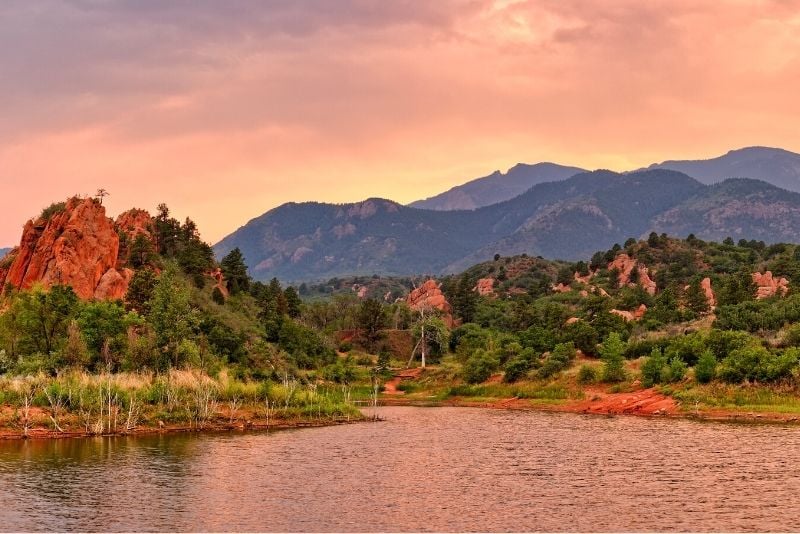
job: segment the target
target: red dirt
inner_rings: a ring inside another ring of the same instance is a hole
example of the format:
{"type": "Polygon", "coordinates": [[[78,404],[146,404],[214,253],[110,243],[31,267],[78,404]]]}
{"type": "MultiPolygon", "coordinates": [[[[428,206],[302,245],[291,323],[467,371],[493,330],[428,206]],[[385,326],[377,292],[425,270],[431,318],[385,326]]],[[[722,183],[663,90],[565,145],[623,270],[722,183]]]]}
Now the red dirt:
{"type": "Polygon", "coordinates": [[[413,368],[404,370],[397,374],[391,379],[384,384],[383,395],[394,395],[396,396],[405,394],[405,392],[398,389],[398,387],[403,379],[415,379],[419,377],[423,371],[422,368],[413,368]]]}

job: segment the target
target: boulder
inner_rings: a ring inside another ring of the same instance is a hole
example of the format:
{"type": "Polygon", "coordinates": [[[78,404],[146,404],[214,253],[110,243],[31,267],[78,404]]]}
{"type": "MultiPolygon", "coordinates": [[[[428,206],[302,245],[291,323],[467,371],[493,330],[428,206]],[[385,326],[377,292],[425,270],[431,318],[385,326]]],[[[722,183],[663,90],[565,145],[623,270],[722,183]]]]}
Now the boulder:
{"type": "Polygon", "coordinates": [[[752,276],[753,281],[757,287],[756,294],[756,299],[761,299],[771,297],[776,295],[785,296],[789,288],[789,281],[785,278],[778,279],[774,278],[771,271],[767,271],[764,273],[753,273],[752,276]]]}

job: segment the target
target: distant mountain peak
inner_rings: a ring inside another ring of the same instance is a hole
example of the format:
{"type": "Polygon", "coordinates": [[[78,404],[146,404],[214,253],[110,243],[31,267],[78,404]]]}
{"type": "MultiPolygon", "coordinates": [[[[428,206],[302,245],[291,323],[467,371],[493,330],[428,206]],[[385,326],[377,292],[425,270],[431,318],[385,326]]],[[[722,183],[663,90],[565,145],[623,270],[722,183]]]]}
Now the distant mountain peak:
{"type": "Polygon", "coordinates": [[[650,165],[647,169],[671,169],[685,173],[706,184],[716,183],[729,178],[751,178],[761,180],[781,188],[793,191],[800,191],[800,154],[783,149],[763,146],[750,146],[728,151],[723,155],[707,159],[697,160],[670,160],[650,165]]]}
{"type": "Polygon", "coordinates": [[[541,183],[564,180],[586,170],[576,167],[565,166],[550,162],[541,162],[536,164],[518,163],[513,166],[505,173],[497,170],[488,175],[452,188],[445,192],[426,199],[413,202],[408,206],[416,208],[442,211],[475,209],[511,199],[525,192],[535,185],[541,183]]]}

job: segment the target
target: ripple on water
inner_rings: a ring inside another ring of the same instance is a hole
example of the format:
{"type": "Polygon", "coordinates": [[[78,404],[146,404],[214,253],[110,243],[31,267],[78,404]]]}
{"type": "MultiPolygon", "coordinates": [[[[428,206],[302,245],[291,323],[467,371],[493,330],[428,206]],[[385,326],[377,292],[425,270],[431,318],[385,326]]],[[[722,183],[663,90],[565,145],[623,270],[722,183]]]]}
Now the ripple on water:
{"type": "Polygon", "coordinates": [[[381,408],[385,422],[269,433],[190,435],[0,443],[0,530],[33,530],[402,531],[406,530],[471,531],[769,530],[800,530],[799,478],[800,452],[796,445],[800,430],[794,427],[715,424],[685,421],[451,408],[381,408]]]}

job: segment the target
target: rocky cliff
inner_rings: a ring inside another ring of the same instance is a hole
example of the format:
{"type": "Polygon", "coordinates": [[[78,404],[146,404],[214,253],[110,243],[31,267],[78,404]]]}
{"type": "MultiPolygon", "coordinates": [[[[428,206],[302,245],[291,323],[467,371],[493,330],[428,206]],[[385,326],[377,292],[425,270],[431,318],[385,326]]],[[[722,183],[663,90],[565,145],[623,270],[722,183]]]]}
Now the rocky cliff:
{"type": "Polygon", "coordinates": [[[24,228],[20,244],[0,264],[0,287],[4,288],[8,285],[24,290],[39,282],[46,287],[58,284],[70,285],[81,299],[118,299],[124,296],[134,271],[123,267],[124,258],[120,262],[120,232],[135,237],[136,232],[143,231],[152,219],[144,210],[133,210],[120,216],[121,226],[106,216],[105,208],[95,199],[74,197],[62,204],[54,204],[40,216],[27,222],[24,228]]]}

